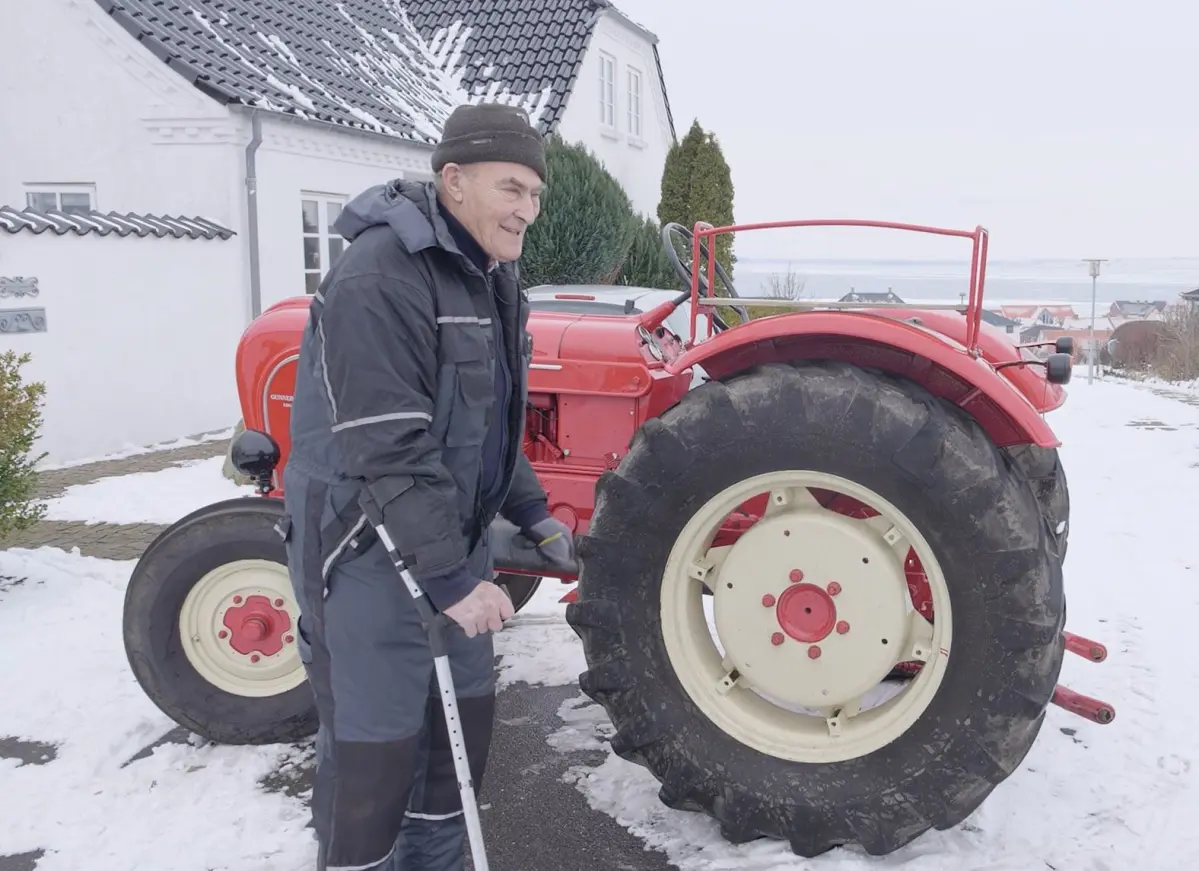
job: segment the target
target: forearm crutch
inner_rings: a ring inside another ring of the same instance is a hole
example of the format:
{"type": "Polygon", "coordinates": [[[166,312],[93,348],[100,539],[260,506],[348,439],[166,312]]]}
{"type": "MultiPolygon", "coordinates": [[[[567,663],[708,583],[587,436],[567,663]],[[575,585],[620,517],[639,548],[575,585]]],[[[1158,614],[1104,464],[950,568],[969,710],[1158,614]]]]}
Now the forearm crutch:
{"type": "Polygon", "coordinates": [[[424,591],[408,569],[384,526],[381,510],[364,488],[360,501],[368,520],[375,529],[391,560],[413,599],[423,626],[427,633],[438,683],[468,835],[471,855],[475,871],[489,871],[475,792],[465,747],[465,743],[443,630],[451,621],[444,614],[434,611],[424,591]]]}

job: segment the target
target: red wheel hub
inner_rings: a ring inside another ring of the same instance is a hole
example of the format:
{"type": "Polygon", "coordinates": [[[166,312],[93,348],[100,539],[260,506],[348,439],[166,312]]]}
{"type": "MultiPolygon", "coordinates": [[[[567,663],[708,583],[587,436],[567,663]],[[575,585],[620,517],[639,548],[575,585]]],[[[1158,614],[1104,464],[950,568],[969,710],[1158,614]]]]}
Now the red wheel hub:
{"type": "Polygon", "coordinates": [[[229,645],[240,654],[247,655],[254,653],[269,656],[275,655],[283,649],[285,642],[284,636],[291,628],[290,615],[284,610],[273,605],[271,599],[262,595],[251,595],[238,605],[226,610],[222,623],[229,631],[229,645]]]}
{"type": "Polygon", "coordinates": [[[831,633],[837,622],[836,607],[831,596],[823,588],[810,584],[796,584],[783,591],[779,597],[776,614],[780,626],[791,638],[804,643],[813,643],[823,640],[831,633]]]}

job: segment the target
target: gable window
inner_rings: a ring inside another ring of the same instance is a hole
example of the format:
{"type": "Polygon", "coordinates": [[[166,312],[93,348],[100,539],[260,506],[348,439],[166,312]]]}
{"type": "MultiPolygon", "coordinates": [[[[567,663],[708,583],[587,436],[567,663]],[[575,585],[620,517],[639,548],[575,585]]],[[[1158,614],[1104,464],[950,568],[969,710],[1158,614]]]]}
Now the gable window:
{"type": "Polygon", "coordinates": [[[615,58],[602,52],[599,57],[600,113],[601,124],[607,127],[615,127],[615,58]]]}
{"type": "Polygon", "coordinates": [[[26,208],[40,212],[59,211],[69,214],[84,214],[96,209],[95,186],[90,184],[40,183],[26,183],[26,208]]]}
{"type": "Polygon", "coordinates": [[[642,132],[642,77],[639,70],[629,67],[627,71],[627,116],[628,132],[631,136],[639,138],[642,132]]]}
{"type": "Polygon", "coordinates": [[[301,201],[302,241],[305,289],[308,294],[316,293],[321,281],[343,252],[345,240],[332,228],[346,201],[345,196],[304,192],[301,201]]]}

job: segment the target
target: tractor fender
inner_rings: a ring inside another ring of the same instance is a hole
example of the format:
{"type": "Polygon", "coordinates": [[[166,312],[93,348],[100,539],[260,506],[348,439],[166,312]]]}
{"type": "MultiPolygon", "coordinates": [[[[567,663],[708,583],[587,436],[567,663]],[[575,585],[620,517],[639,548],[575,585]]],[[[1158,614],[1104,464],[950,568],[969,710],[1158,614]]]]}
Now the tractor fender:
{"type": "Polygon", "coordinates": [[[971,356],[963,345],[929,329],[906,322],[862,312],[831,312],[815,311],[780,315],[744,323],[698,344],[667,365],[666,370],[676,375],[699,363],[712,379],[719,379],[760,364],[806,359],[829,359],[881,370],[916,382],[935,395],[958,406],[975,418],[998,447],[1030,443],[1052,449],[1061,445],[1050,426],[1022,392],[983,359],[971,356]]]}

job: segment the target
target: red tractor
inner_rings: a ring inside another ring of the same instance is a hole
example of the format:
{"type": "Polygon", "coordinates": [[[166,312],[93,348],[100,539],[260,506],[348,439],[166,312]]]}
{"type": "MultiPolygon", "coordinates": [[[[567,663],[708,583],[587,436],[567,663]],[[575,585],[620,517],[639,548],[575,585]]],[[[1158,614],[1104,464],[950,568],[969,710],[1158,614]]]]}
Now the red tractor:
{"type": "MultiPolygon", "coordinates": [[[[579,536],[577,573],[568,576],[539,565],[497,566],[498,579],[523,606],[542,577],[578,582],[565,612],[586,653],[582,691],[604,707],[615,728],[613,751],[656,775],[664,804],[711,815],[731,842],[778,837],[803,857],[855,842],[874,855],[894,851],[927,830],[953,827],[973,812],[1028,754],[1051,702],[1101,724],[1113,720],[1112,707],[1056,685],[1066,650],[1101,662],[1105,648],[1066,632],[1063,575],[1069,504],[1055,436],[1043,415],[1062,405],[1071,372],[1071,341],[1061,339],[1044,360],[981,322],[988,233],[869,221],[801,221],[733,227],[664,227],[663,241],[686,292],[620,287],[550,287],[531,290],[533,348],[524,447],[549,496],[551,510],[579,536]],[[968,300],[964,305],[914,306],[740,298],[708,247],[716,233],[815,225],[879,227],[960,237],[973,241],[968,300]],[[745,307],[782,307],[783,313],[750,319],[745,307]],[[731,327],[718,311],[738,310],[741,322],[731,327]],[[720,278],[726,295],[715,295],[707,277],[720,278]]],[[[246,329],[235,363],[246,430],[230,446],[235,466],[258,482],[259,495],[214,504],[181,519],[150,545],[132,574],[125,605],[125,638],[131,668],[149,697],[176,722],[217,743],[269,743],[296,740],[314,732],[316,716],[295,642],[296,608],[277,531],[298,348],[309,298],[302,297],[270,307],[246,329]]]]}

